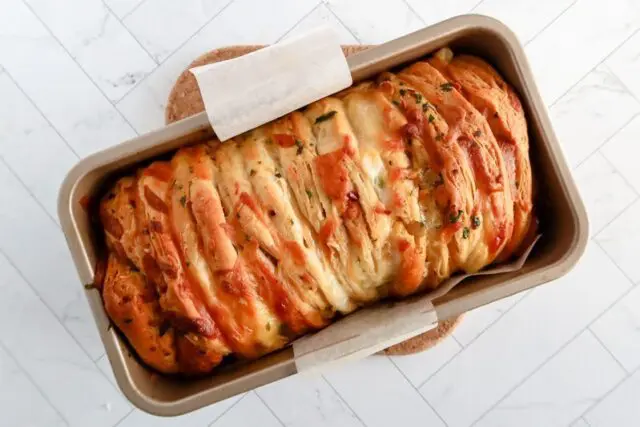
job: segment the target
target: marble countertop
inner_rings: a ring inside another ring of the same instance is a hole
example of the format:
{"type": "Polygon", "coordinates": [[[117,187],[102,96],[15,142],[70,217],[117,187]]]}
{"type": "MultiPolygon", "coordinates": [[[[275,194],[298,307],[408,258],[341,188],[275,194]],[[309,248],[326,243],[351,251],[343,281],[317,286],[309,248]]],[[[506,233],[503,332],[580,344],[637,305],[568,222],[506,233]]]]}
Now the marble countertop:
{"type": "Polygon", "coordinates": [[[217,426],[472,426],[640,426],[640,263],[640,168],[636,156],[640,154],[640,4],[637,0],[378,0],[1,0],[0,17],[0,323],[0,424],[8,426],[217,426]],[[62,235],[56,212],[57,191],[65,174],[80,157],[161,126],[168,92],[179,72],[194,58],[206,50],[232,44],[269,44],[322,23],[334,26],[345,44],[382,42],[456,14],[472,12],[495,16],[511,26],[523,43],[590,216],[590,241],[584,257],[575,270],[561,280],[470,312],[452,337],[431,351],[409,357],[373,357],[313,376],[295,376],[176,419],[156,418],[133,408],[117,389],[62,235]]]}

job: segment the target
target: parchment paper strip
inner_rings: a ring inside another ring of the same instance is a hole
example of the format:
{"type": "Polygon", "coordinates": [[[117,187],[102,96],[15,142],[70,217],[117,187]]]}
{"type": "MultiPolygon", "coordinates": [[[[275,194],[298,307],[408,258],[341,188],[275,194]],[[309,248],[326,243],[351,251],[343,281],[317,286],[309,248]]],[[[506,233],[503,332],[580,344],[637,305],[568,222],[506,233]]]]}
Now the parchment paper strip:
{"type": "Polygon", "coordinates": [[[293,343],[293,348],[296,367],[299,372],[323,366],[333,362],[337,362],[364,357],[436,327],[438,322],[437,315],[431,301],[447,293],[466,278],[483,275],[492,275],[516,271],[522,268],[541,235],[538,235],[522,255],[513,262],[471,274],[463,274],[454,276],[442,283],[435,291],[400,301],[381,302],[380,304],[360,310],[330,325],[317,333],[300,338],[293,343]]]}
{"type": "Polygon", "coordinates": [[[234,59],[197,67],[191,69],[198,83],[209,120],[218,138],[223,141],[266,123],[322,98],[346,88],[352,84],[351,74],[340,45],[338,36],[329,27],[321,27],[302,36],[272,45],[234,59]]]}

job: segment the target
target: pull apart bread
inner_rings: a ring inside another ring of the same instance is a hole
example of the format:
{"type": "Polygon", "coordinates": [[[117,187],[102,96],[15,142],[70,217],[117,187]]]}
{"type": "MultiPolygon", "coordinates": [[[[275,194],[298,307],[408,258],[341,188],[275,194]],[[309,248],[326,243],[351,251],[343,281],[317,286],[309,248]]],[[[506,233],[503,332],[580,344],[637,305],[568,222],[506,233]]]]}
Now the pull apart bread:
{"type": "Polygon", "coordinates": [[[129,176],[119,179],[100,202],[100,215],[109,251],[102,293],[107,313],[145,363],[164,373],[207,373],[231,353],[240,358],[255,358],[284,346],[293,338],[325,326],[336,316],[388,296],[400,297],[434,287],[457,271],[473,272],[514,255],[532,226],[532,182],[526,121],[519,98],[490,65],[480,59],[443,49],[430,59],[414,63],[398,73],[383,73],[374,81],[365,82],[223,143],[216,141],[180,149],[169,161],[157,161],[129,176]]]}

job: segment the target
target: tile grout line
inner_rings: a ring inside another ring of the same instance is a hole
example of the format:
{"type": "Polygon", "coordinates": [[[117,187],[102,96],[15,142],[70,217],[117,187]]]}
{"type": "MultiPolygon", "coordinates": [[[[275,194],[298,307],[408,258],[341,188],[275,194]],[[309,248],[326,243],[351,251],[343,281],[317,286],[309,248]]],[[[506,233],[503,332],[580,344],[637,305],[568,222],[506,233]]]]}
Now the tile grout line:
{"type": "Polygon", "coordinates": [[[60,417],[67,426],[71,426],[69,422],[66,418],[51,401],[46,393],[42,390],[37,382],[33,378],[30,373],[26,370],[15,356],[11,353],[6,345],[0,337],[0,346],[14,362],[17,365],[28,380],[50,406],[60,417]]]}
{"type": "MultiPolygon", "coordinates": [[[[635,188],[635,186],[631,184],[624,175],[611,161],[605,154],[605,153],[600,150],[602,146],[597,151],[602,157],[605,161],[620,177],[626,185],[630,188],[637,198],[640,194],[635,188]]],[[[640,116],[640,113],[633,118],[640,116]]],[[[631,203],[635,202],[635,198],[631,203]]],[[[628,123],[625,127],[629,124],[628,123]]]]}
{"type": "Polygon", "coordinates": [[[267,409],[282,426],[282,427],[286,427],[286,425],[267,403],[257,392],[258,391],[253,391],[256,396],[262,403],[267,409]]]}
{"type": "MultiPolygon", "coordinates": [[[[73,340],[79,347],[87,357],[95,366],[99,370],[102,374],[102,372],[96,364],[96,360],[98,360],[105,354],[104,352],[94,360],[84,347],[80,343],[77,339],[69,330],[66,325],[62,322],[48,303],[42,297],[36,290],[28,279],[24,275],[2,248],[0,246],[0,255],[4,257],[7,261],[16,271],[20,277],[42,303],[50,313],[59,323],[65,331],[73,340]]],[[[108,379],[103,372],[103,376],[108,379]]]]}
{"type": "Polygon", "coordinates": [[[614,54],[632,38],[640,31],[640,25],[627,37],[619,44],[613,49],[601,60],[590,69],[584,74],[573,84],[569,88],[550,103],[548,105],[548,109],[550,109],[561,99],[573,89],[586,77],[598,67],[603,64],[614,54]]]}
{"type": "Polygon", "coordinates": [[[44,121],[48,124],[77,158],[80,159],[79,155],[67,140],[63,136],[44,113],[37,105],[35,102],[18,83],[8,70],[4,67],[4,72],[7,76],[13,83],[28,101],[34,108],[42,117],[44,121]]]}
{"type": "Polygon", "coordinates": [[[611,350],[600,338],[592,329],[592,324],[590,324],[587,329],[587,330],[604,350],[609,354],[616,363],[623,371],[625,374],[625,379],[630,373],[620,360],[615,356],[611,350]]]}
{"type": "MultiPolygon", "coordinates": [[[[121,20],[124,20],[125,19],[136,11],[142,4],[146,3],[147,0],[140,0],[133,8],[125,13],[121,18],[121,20]]],[[[103,0],[104,3],[105,0],[103,0]]]]}
{"type": "Polygon", "coordinates": [[[354,33],[344,22],[332,9],[329,4],[324,1],[320,1],[335,18],[354,38],[361,46],[363,44],[359,37],[357,37],[354,33]]]}
{"type": "MultiPolygon", "coordinates": [[[[124,21],[114,13],[110,6],[103,0],[102,3],[109,12],[122,26],[125,30],[133,39],[136,43],[147,55],[156,65],[157,68],[158,62],[154,56],[146,49],[138,39],[131,31],[127,25],[125,25],[124,21]]],[[[140,5],[145,1],[141,1],[134,9],[135,10],[140,5]]],[[[130,89],[130,90],[136,87],[137,83],[130,89]]]]}
{"type": "MultiPolygon", "coordinates": [[[[53,32],[40,16],[36,13],[26,0],[22,0],[22,3],[28,8],[35,18],[36,18],[49,34],[52,39],[56,41],[58,45],[64,50],[71,59],[78,67],[84,75],[88,78],[103,97],[113,108],[117,113],[128,125],[133,132],[137,135],[140,135],[137,131],[125,116],[120,111],[110,99],[98,85],[95,80],[91,77],[80,63],[76,59],[53,32]]],[[[141,83],[142,79],[137,83],[141,83]]]]}
{"type": "Polygon", "coordinates": [[[353,414],[363,427],[367,427],[367,425],[361,418],[358,414],[351,406],[347,401],[338,391],[333,385],[325,376],[326,375],[322,374],[320,376],[328,385],[338,397],[351,412],[353,414]]]}
{"type": "Polygon", "coordinates": [[[577,0],[572,0],[574,1],[567,6],[556,16],[552,19],[546,24],[538,31],[527,41],[522,40],[521,43],[525,46],[529,44],[553,24],[561,17],[579,1],[577,0]]]}
{"type": "MultiPolygon", "coordinates": [[[[242,401],[249,393],[250,392],[245,392],[237,401],[232,404],[227,408],[219,415],[212,420],[208,425],[208,427],[212,427],[215,423],[225,415],[232,409],[242,401]]],[[[116,427],[118,426],[113,426],[116,427]]]]}
{"type": "Polygon", "coordinates": [[[559,354],[565,349],[579,338],[584,332],[588,330],[588,326],[584,327],[578,333],[574,335],[567,341],[563,344],[547,358],[536,367],[528,374],[526,375],[505,393],[502,397],[497,400],[485,411],[471,423],[471,427],[475,426],[480,421],[495,409],[518,389],[543,368],[559,354]]]}
{"type": "Polygon", "coordinates": [[[112,427],[116,427],[118,426],[127,418],[134,412],[135,408],[133,406],[129,411],[116,422],[112,427]]]}
{"type": "Polygon", "coordinates": [[[581,418],[590,426],[592,425],[584,418],[586,414],[592,410],[616,390],[624,383],[632,377],[638,372],[640,372],[640,367],[638,367],[629,374],[627,375],[616,384],[608,391],[605,393],[598,399],[594,402],[584,411],[577,417],[571,422],[574,423],[581,418]]]}
{"type": "Polygon", "coordinates": [[[290,33],[292,32],[294,28],[315,11],[323,4],[322,1],[318,1],[318,2],[310,11],[306,13],[294,24],[283,34],[279,37],[278,37],[274,43],[278,43],[290,33]]]}
{"type": "Polygon", "coordinates": [[[640,104],[640,99],[636,95],[616,72],[613,68],[611,68],[608,64],[604,63],[603,66],[605,66],[610,73],[617,79],[620,84],[633,99],[639,104],[640,104]]]}
{"type": "Polygon", "coordinates": [[[475,13],[475,9],[481,5],[484,1],[485,0],[479,0],[469,11],[469,13],[475,13]]]}
{"type": "Polygon", "coordinates": [[[421,398],[433,412],[442,422],[445,427],[449,427],[448,423],[445,420],[426,398],[407,377],[403,371],[396,364],[391,357],[385,355],[385,356],[402,376],[405,380],[414,390],[421,398]]]}
{"type": "Polygon", "coordinates": [[[154,74],[159,68],[171,58],[180,50],[190,41],[195,37],[210,23],[232,4],[233,4],[234,0],[231,0],[208,20],[202,25],[190,36],[183,42],[178,46],[169,54],[168,54],[164,60],[160,61],[155,69],[148,73],[142,78],[141,78],[136,87],[132,88],[125,93],[114,105],[118,111],[117,104],[121,103],[125,99],[131,94],[134,90],[138,86],[150,76],[154,74]]]}
{"type": "Polygon", "coordinates": [[[461,354],[472,344],[483,335],[486,331],[492,327],[517,305],[529,295],[531,294],[531,291],[523,291],[527,293],[519,300],[506,310],[497,318],[490,324],[486,327],[475,337],[465,346],[460,345],[462,348],[452,357],[420,384],[417,388],[420,389],[429,381],[442,370],[461,354]]]}
{"type": "Polygon", "coordinates": [[[636,203],[640,198],[640,197],[636,197],[633,201],[626,206],[619,212],[608,222],[602,226],[600,230],[589,239],[595,243],[605,252],[607,256],[616,266],[632,284],[634,287],[637,283],[629,277],[609,254],[604,247],[600,244],[598,240],[598,236],[610,225],[616,220],[620,217],[636,203]]]}
{"type": "Polygon", "coordinates": [[[0,163],[5,166],[14,178],[20,183],[23,188],[38,206],[43,210],[46,215],[53,223],[57,229],[61,231],[61,227],[55,219],[44,206],[38,198],[34,194],[32,191],[21,178],[16,172],[8,163],[4,157],[4,155],[0,154],[0,163]]]}
{"type": "Polygon", "coordinates": [[[579,418],[582,419],[583,422],[589,427],[591,427],[591,424],[582,416],[579,418]]]}
{"type": "Polygon", "coordinates": [[[402,0],[402,1],[412,14],[420,21],[423,26],[426,26],[426,23],[420,14],[418,14],[415,10],[407,1],[408,0],[402,0]]]}
{"type": "MultiPolygon", "coordinates": [[[[635,288],[634,283],[613,261],[607,252],[598,245],[603,251],[609,260],[612,261],[617,268],[627,280],[631,286],[620,295],[583,328],[582,328],[560,347],[536,367],[509,390],[487,410],[482,415],[472,422],[472,426],[473,426],[503,401],[515,390],[544,367],[544,366],[589,328],[594,323],[600,319],[605,313],[631,292],[635,288]]],[[[593,240],[595,239],[590,239],[596,244],[598,243],[593,240]]]]}

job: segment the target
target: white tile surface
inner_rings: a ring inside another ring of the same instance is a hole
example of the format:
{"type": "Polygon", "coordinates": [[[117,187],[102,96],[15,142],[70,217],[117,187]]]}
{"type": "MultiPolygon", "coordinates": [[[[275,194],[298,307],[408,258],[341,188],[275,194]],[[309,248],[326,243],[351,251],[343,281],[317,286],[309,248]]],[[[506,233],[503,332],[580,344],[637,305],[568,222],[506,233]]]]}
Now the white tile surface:
{"type": "Polygon", "coordinates": [[[564,427],[580,415],[625,377],[626,373],[588,330],[573,341],[542,368],[528,379],[480,420],[476,425],[480,427],[518,426],[523,427],[529,426],[564,427]],[[548,387],[552,382],[554,387],[548,387]]]}
{"type": "Polygon", "coordinates": [[[636,427],[640,418],[640,405],[638,405],[638,396],[640,396],[640,371],[636,371],[636,373],[627,379],[592,410],[587,413],[584,417],[590,427],[636,427]]]}
{"type": "Polygon", "coordinates": [[[590,244],[581,262],[571,273],[549,285],[534,289],[496,324],[484,333],[426,383],[420,390],[434,408],[451,427],[468,425],[477,419],[497,401],[511,391],[524,378],[542,364],[565,343],[584,328],[631,286],[629,282],[610,261],[597,245],[590,244]],[[566,315],[569,306],[571,315],[566,315]]]}
{"type": "Polygon", "coordinates": [[[53,315],[27,285],[4,257],[0,255],[0,285],[3,297],[0,301],[0,341],[11,353],[68,423],[72,426],[112,426],[129,411],[130,406],[68,334],[53,315]]]}
{"type": "Polygon", "coordinates": [[[212,425],[214,427],[260,426],[271,427],[281,427],[282,425],[269,410],[254,392],[250,392],[224,414],[217,419],[212,425]]]}
{"type": "Polygon", "coordinates": [[[474,6],[478,4],[480,0],[460,0],[438,1],[408,0],[406,2],[418,15],[426,25],[431,25],[454,16],[471,12],[474,6]]]}
{"type": "Polygon", "coordinates": [[[637,255],[640,250],[640,241],[637,237],[640,233],[640,225],[637,220],[640,214],[640,201],[636,201],[626,210],[599,233],[595,238],[598,242],[635,284],[640,280],[640,265],[637,260],[637,255]]]}
{"type": "Polygon", "coordinates": [[[53,2],[46,0],[25,0],[35,13],[101,90],[111,101],[118,100],[154,68],[156,64],[116,17],[101,0],[60,0],[53,2]],[[118,60],[114,61],[115,56],[118,60]]]}
{"type": "Polygon", "coordinates": [[[421,385],[439,369],[448,362],[460,351],[461,347],[453,337],[449,337],[428,351],[416,353],[417,354],[398,356],[391,356],[390,359],[403,373],[412,384],[417,388],[421,385]]]}
{"type": "Polygon", "coordinates": [[[4,0],[3,5],[3,13],[0,13],[0,55],[4,67],[23,90],[79,155],[83,156],[127,139],[136,134],[84,72],[25,5],[18,0],[4,0]]]}
{"type": "Polygon", "coordinates": [[[550,108],[550,114],[560,143],[569,163],[574,167],[583,161],[635,115],[640,111],[640,105],[626,90],[616,76],[605,66],[600,66],[591,72],[550,108]]]}
{"type": "Polygon", "coordinates": [[[0,140],[0,155],[12,169],[35,197],[44,207],[51,218],[57,221],[57,193],[64,178],[71,167],[77,162],[78,158],[14,83],[7,74],[3,72],[0,76],[0,91],[3,101],[0,105],[0,140]],[[42,179],[42,170],[47,170],[48,175],[47,179],[42,179]]]}
{"type": "Polygon", "coordinates": [[[2,383],[0,390],[0,409],[2,413],[3,423],[8,426],[59,427],[68,425],[49,403],[12,357],[0,346],[0,379],[2,383]]]}
{"type": "MultiPolygon", "coordinates": [[[[136,409],[135,409],[118,424],[118,427],[167,427],[190,426],[208,426],[223,415],[239,401],[245,395],[238,395],[215,404],[182,416],[174,417],[160,417],[151,415],[136,409]]],[[[245,424],[238,424],[239,427],[245,424]]]]}
{"type": "Polygon", "coordinates": [[[589,219],[590,235],[595,235],[617,215],[637,198],[637,192],[629,185],[615,168],[597,151],[582,163],[575,171],[575,179],[586,208],[589,219]],[[611,191],[614,187],[616,191],[611,191]]]}
{"type": "Polygon", "coordinates": [[[230,3],[230,0],[183,0],[178,2],[171,0],[146,1],[125,18],[123,22],[131,32],[142,44],[157,62],[162,62],[175,50],[217,14],[225,6],[230,3]]]}
{"type": "Polygon", "coordinates": [[[555,19],[565,10],[577,0],[542,0],[534,2],[521,2],[506,0],[483,0],[472,12],[491,16],[501,21],[510,27],[516,34],[522,43],[527,43],[547,25],[555,19]]]}
{"type": "Polygon", "coordinates": [[[351,410],[325,380],[322,376],[314,374],[299,374],[259,388],[256,392],[287,427],[344,426],[363,426],[361,422],[351,410]]]}
{"type": "Polygon", "coordinates": [[[352,45],[359,44],[359,42],[354,36],[336,17],[325,4],[321,3],[310,13],[306,16],[294,27],[285,35],[284,39],[301,35],[314,28],[321,26],[327,26],[333,29],[339,37],[339,41],[344,45],[352,45]]]}
{"type": "Polygon", "coordinates": [[[631,372],[640,367],[640,287],[635,287],[632,291],[602,315],[591,327],[592,331],[611,352],[616,359],[619,360],[626,369],[631,372]]]}
{"type": "Polygon", "coordinates": [[[146,0],[105,0],[104,3],[111,9],[114,14],[120,18],[124,17],[133,11],[133,10],[146,0]]]}
{"type": "Polygon", "coordinates": [[[0,409],[2,426],[83,426],[166,427],[276,425],[311,427],[316,426],[443,425],[414,387],[418,388],[451,427],[466,426],[488,411],[478,425],[602,426],[638,426],[638,374],[624,382],[585,415],[581,413],[625,374],[613,357],[629,372],[640,368],[639,295],[611,260],[635,281],[640,280],[636,259],[640,249],[640,171],[636,160],[640,154],[640,31],[640,4],[635,0],[522,0],[377,0],[183,0],[2,0],[0,18],[0,289],[0,409]],[[472,9],[505,21],[524,43],[553,121],[588,210],[592,233],[606,253],[592,244],[574,272],[559,281],[469,312],[451,337],[432,350],[414,356],[370,359],[325,375],[331,383],[321,376],[296,376],[244,396],[238,396],[179,418],[156,418],[129,406],[114,385],[114,379],[57,222],[56,201],[59,182],[76,159],[162,125],[168,92],[179,74],[195,57],[211,49],[234,44],[269,44],[322,24],[335,28],[343,43],[378,43],[472,9]]]}
{"type": "Polygon", "coordinates": [[[637,167],[635,160],[640,153],[640,146],[636,143],[640,137],[640,116],[637,116],[628,124],[608,141],[602,148],[602,153],[612,164],[626,179],[634,188],[638,192],[640,192],[640,168],[637,167]]]}
{"type": "Polygon", "coordinates": [[[464,346],[466,346],[483,332],[529,292],[525,291],[509,297],[475,309],[465,314],[465,317],[458,327],[454,330],[453,335],[458,342],[464,346]]]}
{"type": "Polygon", "coordinates": [[[326,2],[329,7],[362,44],[374,44],[381,43],[411,32],[423,27],[424,25],[420,19],[407,5],[403,0],[372,1],[364,0],[327,0],[326,2]]]}
{"type": "Polygon", "coordinates": [[[632,92],[636,97],[640,97],[640,33],[636,33],[608,58],[606,62],[611,69],[624,83],[632,92]]]}
{"type": "Polygon", "coordinates": [[[606,58],[608,54],[626,40],[640,25],[640,4],[635,0],[611,0],[605,8],[600,0],[579,0],[568,10],[533,40],[529,44],[526,49],[544,99],[549,103],[555,101],[598,64],[606,58]]]}
{"type": "Polygon", "coordinates": [[[384,356],[373,356],[365,359],[346,364],[338,369],[333,369],[326,372],[325,377],[342,397],[348,402],[351,408],[368,427],[381,427],[395,424],[408,427],[413,426],[444,426],[444,424],[424,400],[420,396],[388,358],[384,356]]]}
{"type": "Polygon", "coordinates": [[[74,337],[93,358],[98,358],[104,351],[85,297],[83,288],[77,276],[67,247],[61,232],[57,225],[44,211],[27,192],[4,164],[0,162],[0,182],[3,186],[0,196],[0,250],[22,273],[29,283],[74,337]],[[38,263],[34,269],[34,259],[38,263]]]}

